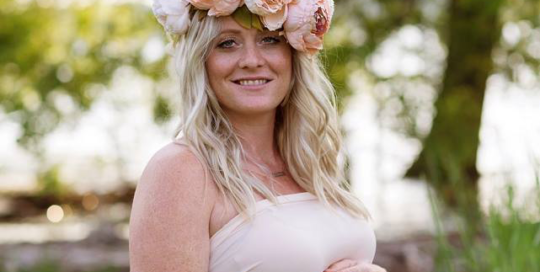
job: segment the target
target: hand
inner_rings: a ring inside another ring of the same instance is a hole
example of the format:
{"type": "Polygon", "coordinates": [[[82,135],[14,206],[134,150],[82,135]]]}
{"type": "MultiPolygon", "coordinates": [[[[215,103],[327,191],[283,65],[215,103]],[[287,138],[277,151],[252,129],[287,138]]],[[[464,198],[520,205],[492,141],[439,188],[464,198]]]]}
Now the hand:
{"type": "Polygon", "coordinates": [[[376,265],[369,263],[360,263],[357,261],[348,259],[344,259],[330,265],[327,269],[322,272],[386,272],[386,269],[376,265]]]}

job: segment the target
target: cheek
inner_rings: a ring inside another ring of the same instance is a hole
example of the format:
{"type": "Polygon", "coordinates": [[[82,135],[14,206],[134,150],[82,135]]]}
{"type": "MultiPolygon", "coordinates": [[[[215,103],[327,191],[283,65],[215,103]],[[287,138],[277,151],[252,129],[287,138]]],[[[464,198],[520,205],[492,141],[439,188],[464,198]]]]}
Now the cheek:
{"type": "Polygon", "coordinates": [[[228,56],[222,54],[216,53],[211,53],[206,60],[205,67],[208,78],[208,82],[215,96],[220,104],[225,103],[225,104],[229,103],[230,95],[227,95],[228,89],[226,85],[226,80],[231,74],[234,69],[234,64],[233,59],[228,56]]]}
{"type": "Polygon", "coordinates": [[[287,86],[289,85],[291,80],[292,80],[292,69],[293,71],[292,64],[292,60],[287,58],[283,58],[278,62],[276,63],[275,68],[280,74],[281,72],[281,77],[284,79],[283,84],[287,86]]]}
{"type": "Polygon", "coordinates": [[[290,79],[292,76],[292,69],[293,71],[292,62],[292,49],[287,45],[282,51],[276,59],[279,60],[278,65],[279,65],[278,69],[285,75],[290,79]]]}
{"type": "Polygon", "coordinates": [[[207,60],[205,65],[209,80],[211,84],[215,84],[223,81],[227,76],[231,74],[234,67],[234,63],[235,63],[234,59],[229,56],[222,55],[218,54],[210,54],[207,60]]]}

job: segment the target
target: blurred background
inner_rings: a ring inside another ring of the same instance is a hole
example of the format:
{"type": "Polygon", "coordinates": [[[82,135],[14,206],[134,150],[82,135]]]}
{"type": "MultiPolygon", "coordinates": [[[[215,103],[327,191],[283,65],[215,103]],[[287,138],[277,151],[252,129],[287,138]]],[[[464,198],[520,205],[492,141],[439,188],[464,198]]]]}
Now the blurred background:
{"type": "MultiPolygon", "coordinates": [[[[332,28],[326,37],[322,58],[338,93],[342,125],[346,141],[349,180],[372,214],[378,242],[376,262],[391,271],[540,271],[540,0],[336,0],[336,10],[332,28]]],[[[127,244],[130,206],[137,181],[146,163],[159,148],[171,141],[179,107],[174,74],[165,50],[167,39],[151,12],[151,1],[115,0],[0,0],[0,272],[44,271],[129,271],[127,244]]]]}

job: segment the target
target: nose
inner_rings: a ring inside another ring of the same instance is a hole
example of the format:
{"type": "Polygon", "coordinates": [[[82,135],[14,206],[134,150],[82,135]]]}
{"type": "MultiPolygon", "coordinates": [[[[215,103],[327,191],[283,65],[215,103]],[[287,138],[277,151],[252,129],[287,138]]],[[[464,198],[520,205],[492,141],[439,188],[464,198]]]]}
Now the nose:
{"type": "Polygon", "coordinates": [[[263,56],[260,48],[259,48],[254,44],[249,44],[249,43],[244,46],[243,54],[240,59],[239,64],[240,68],[244,68],[247,69],[260,67],[264,65],[265,64],[265,60],[263,56]]]}

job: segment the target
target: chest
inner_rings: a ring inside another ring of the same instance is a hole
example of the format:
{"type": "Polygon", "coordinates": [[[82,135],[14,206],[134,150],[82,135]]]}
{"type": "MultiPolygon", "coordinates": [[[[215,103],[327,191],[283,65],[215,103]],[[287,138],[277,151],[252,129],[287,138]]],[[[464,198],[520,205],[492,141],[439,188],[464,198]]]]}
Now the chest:
{"type": "Polygon", "coordinates": [[[257,219],[245,234],[234,258],[236,263],[241,267],[248,267],[256,263],[260,264],[258,271],[322,271],[331,263],[344,258],[371,262],[374,256],[375,240],[372,231],[367,222],[356,220],[342,213],[341,216],[334,214],[314,201],[315,202],[292,204],[281,208],[269,209],[257,219]],[[279,262],[279,260],[289,260],[286,262],[279,262]]]}
{"type": "Polygon", "coordinates": [[[301,193],[281,206],[277,206],[267,203],[262,204],[254,222],[226,226],[227,230],[224,234],[219,232],[212,244],[211,265],[210,271],[250,271],[257,272],[288,271],[305,272],[322,271],[327,268],[330,264],[342,259],[351,259],[372,262],[375,252],[375,237],[372,230],[365,220],[355,219],[341,210],[333,212],[313,198],[306,199],[301,193]]]}
{"type": "MultiPolygon", "coordinates": [[[[211,237],[230,221],[234,218],[239,214],[231,203],[222,197],[220,193],[216,193],[215,199],[216,199],[210,218],[209,227],[210,237],[211,237]]],[[[280,195],[292,194],[305,191],[289,177],[285,176],[273,181],[274,186],[274,192],[277,191],[276,193],[280,195]]],[[[255,194],[256,201],[259,201],[265,199],[265,197],[259,194],[255,194]]],[[[268,189],[273,187],[269,184],[268,189]]]]}

